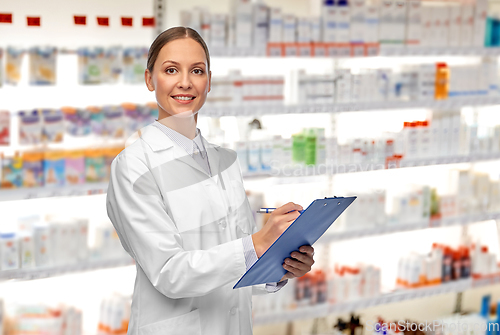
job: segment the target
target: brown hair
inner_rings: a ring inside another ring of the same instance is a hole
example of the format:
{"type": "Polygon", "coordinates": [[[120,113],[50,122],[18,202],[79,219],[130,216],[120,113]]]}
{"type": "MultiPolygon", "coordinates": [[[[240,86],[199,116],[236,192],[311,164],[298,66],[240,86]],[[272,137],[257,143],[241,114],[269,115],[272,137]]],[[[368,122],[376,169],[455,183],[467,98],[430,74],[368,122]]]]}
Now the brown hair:
{"type": "Polygon", "coordinates": [[[210,71],[210,58],[208,48],[205,42],[202,38],[197,31],[191,28],[179,26],[170,28],[164,31],[158,35],[149,48],[147,64],[147,69],[152,73],[157,58],[159,53],[163,46],[172,41],[179,39],[186,38],[190,38],[194,40],[200,44],[204,50],[207,59],[208,71],[210,71]]]}

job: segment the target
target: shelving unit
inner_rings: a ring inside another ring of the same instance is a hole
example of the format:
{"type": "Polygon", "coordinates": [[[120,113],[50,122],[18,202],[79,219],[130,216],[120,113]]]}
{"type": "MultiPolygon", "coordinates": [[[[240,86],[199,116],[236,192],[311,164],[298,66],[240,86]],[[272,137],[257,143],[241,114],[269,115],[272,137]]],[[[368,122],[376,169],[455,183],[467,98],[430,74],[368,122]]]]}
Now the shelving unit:
{"type": "MultiPolygon", "coordinates": [[[[279,177],[277,184],[284,184],[294,182],[293,179],[311,176],[340,174],[393,169],[451,164],[484,162],[485,161],[495,161],[500,159],[500,153],[495,154],[480,154],[468,156],[455,156],[435,158],[430,158],[414,160],[402,160],[398,166],[389,165],[388,168],[382,163],[377,164],[373,163],[350,163],[343,165],[301,167],[294,169],[278,169],[279,173],[269,172],[244,173],[244,179],[253,179],[260,178],[279,177]]],[[[89,183],[79,185],[42,187],[9,189],[0,189],[0,202],[4,201],[25,200],[38,198],[95,195],[106,193],[108,186],[107,182],[89,183]]]]}
{"type": "Polygon", "coordinates": [[[135,263],[132,258],[126,256],[115,259],[111,259],[80,261],[78,263],[58,266],[25,269],[9,270],[0,271],[0,282],[8,280],[14,280],[18,281],[33,280],[58,276],[67,274],[113,268],[132,265],[135,263]]]}
{"type": "MultiPolygon", "coordinates": [[[[313,166],[279,169],[275,172],[250,172],[244,174],[244,178],[250,178],[275,177],[302,177],[322,175],[331,175],[348,173],[352,173],[400,168],[418,167],[440,165],[466,163],[473,163],[485,161],[494,161],[500,159],[500,153],[495,154],[476,154],[468,156],[455,156],[406,160],[401,160],[399,164],[393,162],[387,166],[383,163],[350,163],[326,166],[313,166]]],[[[282,178],[281,184],[291,182],[285,178],[282,178]]]]}
{"type": "Polygon", "coordinates": [[[56,197],[79,196],[101,194],[106,193],[108,185],[107,181],[106,183],[89,183],[78,185],[73,185],[61,187],[52,186],[48,187],[20,188],[16,189],[0,189],[0,201],[4,201],[25,200],[39,198],[56,197]]]}
{"type": "Polygon", "coordinates": [[[381,305],[417,299],[450,293],[456,293],[463,292],[470,289],[492,285],[500,284],[500,274],[489,278],[479,279],[467,279],[459,280],[443,284],[413,289],[404,289],[384,294],[371,298],[335,304],[324,304],[299,308],[292,310],[288,310],[282,313],[265,313],[265,315],[255,315],[254,320],[255,326],[273,323],[283,323],[297,320],[324,317],[330,314],[339,314],[381,305]]]}
{"type": "Polygon", "coordinates": [[[476,96],[474,97],[452,98],[441,100],[417,101],[387,101],[375,102],[353,103],[338,103],[327,105],[314,105],[262,106],[238,106],[216,107],[207,105],[202,109],[200,113],[205,116],[217,117],[226,116],[247,116],[264,115],[318,113],[334,113],[364,111],[372,111],[410,109],[451,109],[470,106],[475,107],[500,104],[500,97],[476,96]]]}
{"type": "MultiPolygon", "coordinates": [[[[486,47],[438,47],[416,46],[409,46],[401,45],[397,46],[391,45],[380,45],[378,53],[374,53],[371,57],[384,56],[398,57],[411,56],[438,56],[442,55],[451,56],[495,56],[500,55],[500,48],[496,47],[484,48],[486,47]]],[[[238,48],[210,48],[211,55],[215,57],[268,57],[265,50],[238,48]]],[[[352,56],[347,57],[338,57],[341,58],[366,58],[366,56],[358,57],[352,56]]],[[[312,57],[304,56],[300,58],[310,58],[312,57]]],[[[273,56],[276,57],[288,57],[286,56],[273,56]]],[[[324,56],[320,56],[320,58],[324,58],[324,56]]]]}
{"type": "Polygon", "coordinates": [[[414,231],[429,228],[436,228],[456,226],[463,226],[488,220],[500,220],[500,212],[496,212],[494,213],[484,213],[467,215],[440,219],[433,219],[416,223],[406,224],[383,225],[376,227],[367,227],[363,229],[355,229],[323,235],[316,243],[323,244],[360,238],[383,235],[392,233],[414,231]]]}
{"type": "MultiPolygon", "coordinates": [[[[347,103],[299,105],[267,105],[215,106],[207,104],[200,110],[200,115],[210,117],[237,116],[255,116],[289,114],[334,113],[365,111],[383,111],[409,109],[455,109],[463,107],[474,107],[500,105],[500,97],[486,96],[472,96],[468,97],[454,97],[442,100],[412,101],[382,101],[347,103]]],[[[60,97],[61,87],[50,87],[0,88],[0,97],[5,93],[5,99],[4,104],[10,105],[9,101],[16,101],[21,100],[21,105],[29,102],[22,102],[23,95],[29,93],[35,95],[43,106],[55,108],[67,105],[85,107],[91,104],[97,105],[118,104],[125,102],[146,103],[154,100],[154,96],[143,87],[139,85],[101,85],[102,87],[83,85],[69,85],[83,92],[82,96],[77,98],[70,96],[60,97]],[[85,99],[91,95],[92,100],[85,99]]],[[[10,110],[15,113],[22,108],[10,110]]],[[[31,104],[29,108],[35,108],[31,104]]],[[[65,86],[64,90],[69,89],[65,86]]]]}
{"type": "MultiPolygon", "coordinates": [[[[273,177],[281,178],[277,183],[287,183],[292,182],[287,178],[301,178],[309,176],[329,175],[393,169],[396,168],[405,168],[448,164],[471,163],[490,161],[494,161],[500,159],[500,153],[496,154],[485,154],[466,156],[455,156],[436,158],[430,158],[406,161],[402,160],[399,167],[390,165],[388,169],[382,163],[378,164],[372,163],[351,163],[343,165],[338,165],[326,166],[319,168],[316,166],[303,167],[298,169],[280,169],[278,173],[268,172],[250,172],[243,175],[244,179],[266,178],[273,177]]],[[[100,183],[88,183],[79,185],[42,187],[7,189],[0,189],[0,201],[28,200],[29,199],[93,195],[106,193],[108,186],[107,182],[100,183]]]]}

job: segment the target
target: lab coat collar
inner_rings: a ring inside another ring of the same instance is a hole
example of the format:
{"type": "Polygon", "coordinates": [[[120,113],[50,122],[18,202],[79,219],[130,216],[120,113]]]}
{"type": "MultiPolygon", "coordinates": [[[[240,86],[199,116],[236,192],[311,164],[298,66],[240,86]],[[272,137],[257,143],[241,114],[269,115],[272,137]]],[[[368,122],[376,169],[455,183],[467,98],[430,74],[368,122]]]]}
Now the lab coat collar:
{"type": "MultiPolygon", "coordinates": [[[[202,172],[203,173],[208,175],[204,169],[190,156],[187,153],[184,149],[177,145],[159,129],[151,124],[143,128],[140,136],[149,146],[153,152],[157,152],[165,150],[172,151],[173,156],[172,158],[181,161],[202,172]]],[[[212,177],[218,174],[220,169],[219,164],[219,156],[218,151],[220,150],[220,146],[210,143],[201,135],[202,141],[208,156],[212,177]]]]}
{"type": "Polygon", "coordinates": [[[174,146],[174,142],[159,129],[152,124],[150,124],[142,129],[141,128],[140,136],[149,146],[153,152],[155,152],[168,149],[174,146]]]}

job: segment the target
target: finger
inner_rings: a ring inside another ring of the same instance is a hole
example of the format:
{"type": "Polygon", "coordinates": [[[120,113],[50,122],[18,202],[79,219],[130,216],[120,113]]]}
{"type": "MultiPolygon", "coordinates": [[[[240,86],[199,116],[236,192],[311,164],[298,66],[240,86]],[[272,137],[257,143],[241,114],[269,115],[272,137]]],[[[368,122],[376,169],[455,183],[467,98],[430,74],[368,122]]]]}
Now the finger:
{"type": "Polygon", "coordinates": [[[314,261],[313,257],[307,254],[298,252],[292,252],[291,255],[292,259],[294,259],[298,261],[306,264],[310,266],[314,265],[314,261]]]}
{"type": "Polygon", "coordinates": [[[288,271],[288,273],[292,274],[293,277],[301,277],[307,273],[309,271],[296,268],[295,267],[285,264],[283,265],[284,269],[288,271]]]}
{"type": "Polygon", "coordinates": [[[308,255],[313,256],[314,254],[314,249],[313,247],[308,245],[304,245],[299,248],[299,251],[303,253],[307,253],[308,255]]]}
{"type": "Polygon", "coordinates": [[[300,214],[300,212],[296,211],[291,212],[286,214],[283,214],[281,220],[285,221],[286,222],[291,222],[295,220],[300,214]]]}
{"type": "Polygon", "coordinates": [[[273,213],[275,213],[279,215],[285,214],[289,212],[303,210],[302,206],[299,205],[292,202],[290,202],[276,209],[273,213]]]}
{"type": "Polygon", "coordinates": [[[307,272],[311,270],[311,265],[295,260],[288,258],[284,262],[288,267],[286,269],[290,272],[289,267],[291,267],[302,271],[306,271],[307,272]]]}

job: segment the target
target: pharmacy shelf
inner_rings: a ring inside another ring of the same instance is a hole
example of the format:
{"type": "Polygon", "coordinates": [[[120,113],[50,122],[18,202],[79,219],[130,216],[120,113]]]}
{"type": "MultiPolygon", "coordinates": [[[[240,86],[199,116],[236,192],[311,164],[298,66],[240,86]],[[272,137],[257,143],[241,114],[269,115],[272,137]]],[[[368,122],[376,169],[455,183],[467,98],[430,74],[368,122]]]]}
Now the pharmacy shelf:
{"type": "Polygon", "coordinates": [[[440,100],[418,101],[388,101],[370,102],[348,103],[317,104],[299,105],[250,105],[246,104],[242,106],[218,106],[205,105],[201,113],[204,116],[216,117],[227,116],[253,116],[268,115],[291,114],[320,113],[334,113],[364,111],[379,111],[409,109],[435,109],[439,110],[446,109],[455,109],[467,106],[481,106],[496,105],[500,104],[500,97],[478,96],[472,96],[468,97],[459,97],[440,100]]]}
{"type": "MultiPolygon", "coordinates": [[[[252,104],[246,103],[239,105],[218,106],[208,103],[200,110],[200,115],[211,117],[234,116],[250,116],[315,113],[332,113],[366,111],[379,111],[409,109],[456,109],[468,106],[487,106],[500,104],[500,97],[479,95],[475,96],[454,97],[442,100],[414,101],[380,101],[348,103],[313,104],[283,105],[284,104],[272,105],[252,104]]],[[[21,89],[17,87],[11,88],[0,88],[0,95],[9,100],[3,101],[3,109],[10,110],[12,114],[22,110],[35,108],[31,102],[38,101],[37,106],[41,105],[49,108],[59,108],[65,105],[79,107],[85,107],[89,105],[118,105],[123,103],[123,96],[127,96],[128,101],[136,103],[146,103],[155,99],[144,93],[144,88],[139,86],[113,85],[98,85],[90,87],[81,85],[72,87],[76,90],[89,93],[78,95],[88,99],[80,100],[69,94],[61,95],[59,86],[49,87],[35,87],[31,86],[21,89]],[[22,99],[26,94],[26,90],[31,91],[36,98],[27,101],[22,99]],[[126,89],[126,94],[120,91],[126,89]],[[92,98],[90,102],[88,96],[92,98]]]]}
{"type": "Polygon", "coordinates": [[[500,55],[500,48],[496,47],[434,47],[418,46],[404,47],[382,46],[379,52],[379,56],[398,56],[396,57],[405,56],[438,56],[442,55],[447,56],[496,56],[500,55]]]}
{"type": "Polygon", "coordinates": [[[39,198],[69,196],[79,196],[101,194],[106,193],[108,185],[107,181],[102,183],[88,183],[79,185],[61,186],[60,187],[54,186],[28,188],[8,189],[4,189],[0,190],[0,201],[6,201],[23,200],[39,198]]]}
{"type": "MultiPolygon", "coordinates": [[[[309,177],[316,176],[363,172],[367,171],[386,170],[385,164],[366,163],[350,164],[331,166],[319,166],[298,167],[294,169],[276,170],[272,170],[268,172],[244,173],[243,177],[248,180],[273,177],[277,177],[275,182],[278,184],[296,183],[300,183],[303,178],[306,182],[309,177]]],[[[30,188],[6,189],[0,189],[0,201],[8,201],[25,200],[39,198],[93,195],[106,193],[108,186],[107,182],[100,183],[88,183],[80,185],[63,186],[59,187],[55,186],[30,188]]],[[[500,153],[494,154],[483,154],[467,156],[453,156],[438,158],[414,160],[402,160],[398,166],[389,166],[390,169],[397,168],[428,166],[447,164],[470,163],[485,161],[494,161],[500,159],[500,153]]],[[[414,230],[411,227],[405,230],[414,230]]]]}
{"type": "Polygon", "coordinates": [[[475,278],[472,282],[472,288],[476,288],[500,284],[500,274],[492,274],[494,275],[490,275],[479,278],[475,278]]]}
{"type": "Polygon", "coordinates": [[[483,279],[471,279],[471,278],[459,280],[444,284],[411,289],[399,290],[381,295],[376,297],[361,299],[354,301],[332,304],[324,304],[307,307],[303,307],[291,310],[287,310],[280,313],[273,313],[267,312],[260,314],[256,314],[254,318],[254,325],[256,326],[273,323],[281,323],[294,321],[300,319],[309,319],[323,317],[332,314],[337,314],[346,313],[375,306],[417,299],[450,293],[454,293],[463,292],[472,288],[482,287],[490,285],[495,285],[500,283],[500,274],[483,279]]]}
{"type": "Polygon", "coordinates": [[[366,227],[362,229],[341,232],[325,234],[316,243],[328,243],[359,238],[382,235],[400,232],[412,231],[430,228],[434,228],[465,225],[490,220],[500,220],[500,212],[493,212],[491,213],[481,213],[445,218],[428,220],[410,224],[400,224],[386,225],[374,227],[366,227]]]}
{"type": "Polygon", "coordinates": [[[451,164],[466,163],[470,163],[484,161],[495,160],[500,159],[500,153],[490,153],[488,154],[476,154],[464,156],[462,155],[451,156],[436,158],[432,158],[409,160],[402,160],[399,167],[403,168],[410,167],[429,166],[436,165],[451,164]]]}
{"type": "MultiPolygon", "coordinates": [[[[398,57],[405,56],[438,56],[442,55],[447,56],[474,56],[478,57],[485,56],[495,56],[500,55],[500,48],[496,47],[446,47],[424,46],[410,46],[406,47],[403,45],[381,45],[378,54],[373,54],[373,56],[398,57]]],[[[267,56],[265,50],[256,48],[235,48],[225,47],[223,48],[211,48],[210,52],[212,57],[251,57],[278,58],[282,57],[289,58],[286,56],[267,56]]],[[[348,57],[342,56],[337,57],[338,58],[369,58],[365,56],[348,57]]],[[[317,57],[305,56],[301,56],[297,58],[315,58],[317,57]]],[[[333,58],[331,57],[319,56],[316,58],[333,58]]]]}
{"type": "Polygon", "coordinates": [[[114,259],[83,261],[77,263],[60,266],[42,267],[38,268],[38,267],[26,269],[6,270],[0,271],[0,281],[13,280],[23,281],[53,277],[68,274],[92,271],[102,269],[112,268],[133,265],[134,263],[133,259],[127,256],[122,256],[124,257],[114,259]]]}
{"type": "Polygon", "coordinates": [[[409,160],[403,159],[399,162],[390,163],[387,166],[383,163],[349,163],[333,165],[304,166],[298,165],[283,169],[274,168],[269,171],[259,172],[247,172],[243,174],[244,178],[249,179],[255,179],[273,177],[279,177],[276,182],[284,184],[289,183],[289,178],[294,178],[294,182],[299,182],[298,179],[302,178],[306,179],[313,176],[331,175],[382,170],[388,170],[400,168],[418,167],[440,165],[481,162],[486,161],[494,161],[500,159],[500,153],[492,153],[488,154],[479,154],[441,157],[437,158],[429,158],[409,160]]]}

